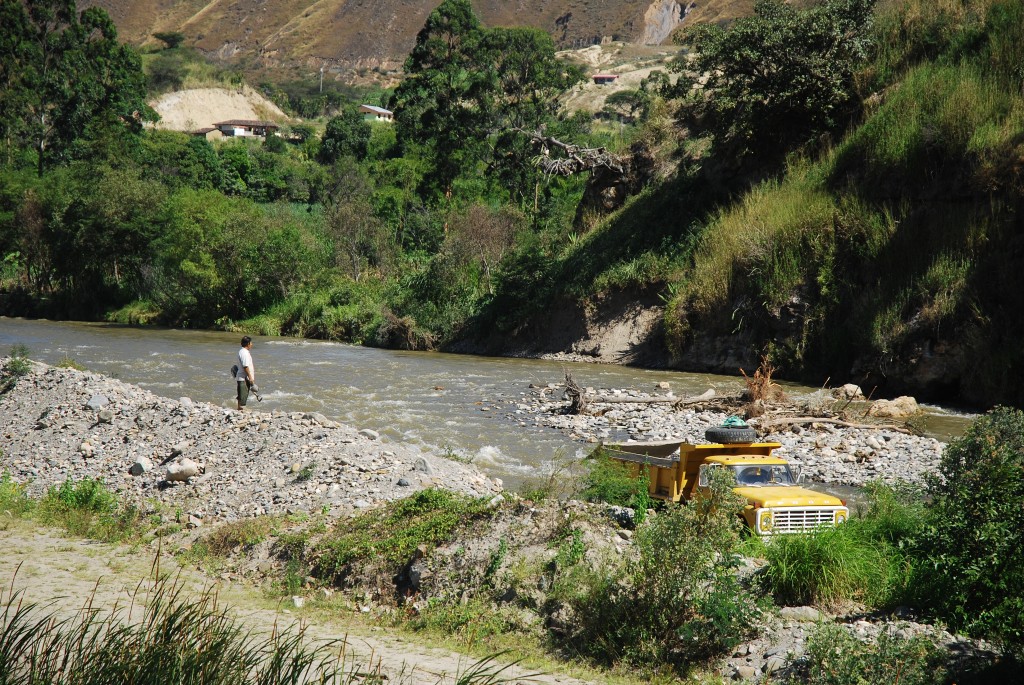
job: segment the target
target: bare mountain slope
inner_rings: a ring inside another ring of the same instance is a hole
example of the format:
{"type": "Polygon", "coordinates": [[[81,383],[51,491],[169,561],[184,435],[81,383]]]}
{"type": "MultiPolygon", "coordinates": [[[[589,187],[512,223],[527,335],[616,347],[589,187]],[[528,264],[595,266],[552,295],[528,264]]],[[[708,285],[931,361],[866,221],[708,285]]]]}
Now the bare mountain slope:
{"type": "MultiPolygon", "coordinates": [[[[398,71],[428,16],[441,0],[212,0],[91,0],[108,11],[125,40],[138,44],[154,41],[150,34],[160,31],[182,31],[190,44],[206,53],[250,69],[292,70],[300,73],[326,65],[329,72],[345,78],[355,71],[392,74],[398,71]]],[[[754,0],[709,0],[700,3],[687,0],[473,0],[474,10],[486,26],[530,26],[550,32],[560,49],[577,48],[610,40],[654,44],[667,42],[671,32],[685,22],[708,20],[717,21],[749,13],[754,0]]]]}

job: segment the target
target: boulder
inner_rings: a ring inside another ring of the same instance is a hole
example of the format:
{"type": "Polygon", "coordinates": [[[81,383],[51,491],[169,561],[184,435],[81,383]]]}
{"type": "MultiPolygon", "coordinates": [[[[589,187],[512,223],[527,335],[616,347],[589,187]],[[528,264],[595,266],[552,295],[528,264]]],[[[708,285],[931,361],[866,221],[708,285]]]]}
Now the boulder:
{"type": "Polygon", "coordinates": [[[185,481],[199,474],[200,470],[199,465],[191,459],[185,458],[167,465],[166,470],[166,480],[170,482],[185,481]]]}
{"type": "Polygon", "coordinates": [[[832,395],[837,398],[842,399],[847,399],[851,400],[864,398],[862,390],[858,385],[852,384],[846,384],[838,388],[832,389],[832,395]]]}
{"type": "Polygon", "coordinates": [[[903,396],[890,400],[878,400],[874,401],[868,411],[868,415],[878,418],[886,418],[901,419],[910,417],[916,414],[920,411],[919,406],[915,398],[907,396],[903,396]]]}

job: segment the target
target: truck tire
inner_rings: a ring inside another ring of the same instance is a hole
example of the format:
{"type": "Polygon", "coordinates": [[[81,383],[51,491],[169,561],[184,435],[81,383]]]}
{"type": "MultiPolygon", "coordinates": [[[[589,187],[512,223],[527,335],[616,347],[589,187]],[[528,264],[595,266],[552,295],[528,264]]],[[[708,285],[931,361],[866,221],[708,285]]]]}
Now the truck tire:
{"type": "Polygon", "coordinates": [[[750,443],[755,441],[757,437],[756,430],[747,426],[741,427],[716,426],[706,429],[705,434],[705,439],[711,443],[727,444],[746,443],[750,443]]]}

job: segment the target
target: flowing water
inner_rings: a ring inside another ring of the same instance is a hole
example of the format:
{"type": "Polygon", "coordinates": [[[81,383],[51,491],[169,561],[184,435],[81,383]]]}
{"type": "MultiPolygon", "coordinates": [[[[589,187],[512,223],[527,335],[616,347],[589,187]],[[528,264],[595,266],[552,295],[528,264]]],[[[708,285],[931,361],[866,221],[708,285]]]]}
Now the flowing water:
{"type": "MultiPolygon", "coordinates": [[[[526,413],[519,422],[507,419],[506,402],[533,394],[529,384],[561,383],[567,370],[581,386],[634,389],[651,393],[660,381],[668,381],[677,396],[697,395],[712,387],[723,393],[741,388],[740,378],[594,364],[385,350],[293,338],[256,337],[252,353],[263,401],[256,409],[315,412],[360,428],[370,428],[389,439],[452,452],[470,460],[490,475],[514,486],[546,471],[553,462],[583,453],[590,448],[552,429],[535,426],[526,413]],[[502,410],[490,411],[499,402],[502,410]]],[[[67,357],[89,369],[145,388],[158,395],[171,398],[187,397],[225,407],[234,407],[235,385],[229,370],[236,358],[240,334],[168,329],[143,329],[102,324],[0,318],[0,356],[8,354],[13,345],[26,345],[29,358],[55,365],[67,357]]],[[[963,432],[971,417],[928,406],[924,425],[932,436],[946,440],[963,432]]],[[[798,397],[818,390],[784,383],[787,394],[798,397]]]]}

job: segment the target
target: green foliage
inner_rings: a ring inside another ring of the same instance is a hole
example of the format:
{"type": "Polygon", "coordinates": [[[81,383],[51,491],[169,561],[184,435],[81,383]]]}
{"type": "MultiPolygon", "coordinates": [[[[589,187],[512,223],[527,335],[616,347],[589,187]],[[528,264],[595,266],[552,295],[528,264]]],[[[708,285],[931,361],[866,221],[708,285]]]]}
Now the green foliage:
{"type": "Polygon", "coordinates": [[[101,479],[86,479],[75,481],[68,479],[58,486],[51,486],[38,505],[39,516],[44,523],[59,525],[70,535],[93,538],[108,541],[119,541],[137,537],[148,525],[141,513],[135,506],[120,503],[116,494],[108,490],[101,479]]]}
{"type": "Polygon", "coordinates": [[[591,460],[589,469],[584,478],[584,487],[580,495],[585,501],[598,502],[633,508],[636,512],[636,520],[641,523],[645,518],[647,509],[652,507],[653,503],[649,493],[649,474],[642,468],[639,473],[633,466],[611,458],[599,451],[591,460]]]}
{"type": "Polygon", "coordinates": [[[221,524],[203,540],[211,554],[223,557],[227,556],[239,548],[247,550],[268,539],[273,533],[277,532],[277,520],[271,517],[263,516],[221,524]]]}
{"type": "Polygon", "coordinates": [[[153,33],[152,36],[158,40],[164,42],[169,49],[174,49],[179,47],[184,42],[185,38],[184,34],[176,31],[170,32],[161,32],[153,33]]]}
{"type": "Polygon", "coordinates": [[[26,494],[26,486],[13,481],[9,471],[5,469],[0,476],[0,513],[17,517],[21,517],[33,512],[36,503],[26,494]]]}
{"type": "Polygon", "coordinates": [[[431,164],[432,192],[450,199],[455,180],[460,176],[475,177],[482,161],[493,179],[514,197],[519,205],[531,198],[536,172],[527,161],[535,154],[524,145],[520,128],[532,131],[557,113],[556,96],[583,77],[579,70],[566,68],[555,60],[553,42],[546,32],[525,28],[482,28],[468,0],[446,0],[431,13],[404,66],[406,77],[396,89],[393,100],[399,142],[407,152],[418,149],[431,164]]]}
{"type": "Polygon", "coordinates": [[[62,513],[77,511],[96,514],[110,513],[116,509],[117,499],[115,494],[106,489],[101,479],[86,479],[76,482],[69,479],[64,481],[60,486],[51,486],[42,502],[43,507],[52,511],[62,513]]]}
{"type": "Polygon", "coordinates": [[[489,509],[486,499],[473,499],[444,490],[429,489],[420,491],[408,498],[394,503],[387,511],[368,513],[340,524],[319,543],[312,555],[314,572],[325,579],[333,581],[343,580],[354,564],[369,562],[394,573],[400,566],[408,561],[418,546],[423,545],[429,549],[448,541],[456,531],[488,513],[489,509]]]}
{"type": "Polygon", "coordinates": [[[432,597],[427,600],[426,604],[408,624],[415,630],[429,632],[446,637],[457,636],[461,643],[475,646],[514,631],[516,627],[514,621],[497,610],[492,603],[481,597],[473,597],[464,602],[458,599],[450,600],[446,598],[432,597]]]}
{"type": "Polygon", "coordinates": [[[816,629],[809,640],[806,654],[798,663],[798,667],[787,682],[792,684],[811,685],[886,685],[897,682],[903,685],[928,685],[944,682],[946,671],[942,654],[927,636],[904,638],[883,631],[873,640],[861,640],[854,636],[843,626],[825,624],[816,629]]]}
{"type": "Polygon", "coordinates": [[[67,368],[82,371],[86,370],[86,367],[73,358],[65,354],[55,365],[59,368],[67,368]]]}
{"type": "Polygon", "coordinates": [[[853,600],[876,606],[885,602],[892,595],[894,582],[899,583],[899,558],[894,558],[894,550],[859,534],[854,523],[806,534],[779,535],[765,545],[765,556],[768,562],[763,577],[766,586],[778,602],[789,605],[812,604],[822,606],[830,606],[853,600]]]}
{"type": "Polygon", "coordinates": [[[941,475],[929,483],[928,492],[932,499],[926,526],[919,539],[918,557],[912,581],[918,605],[929,609],[955,629],[996,638],[1019,650],[1024,643],[1024,597],[1020,590],[1024,585],[1024,490],[1024,411],[998,407],[976,420],[963,437],[950,442],[943,455],[940,466],[941,475]]]}
{"type": "Polygon", "coordinates": [[[681,76],[669,92],[684,98],[683,123],[696,133],[713,136],[715,154],[723,158],[766,155],[771,159],[823,132],[833,131],[847,124],[856,106],[853,76],[868,57],[870,23],[874,0],[831,0],[802,11],[776,0],[756,0],[753,17],[740,18],[727,27],[712,23],[698,24],[685,31],[682,38],[693,50],[674,66],[681,76]],[[693,87],[706,78],[701,88],[693,87]]]}
{"type": "Polygon", "coordinates": [[[342,113],[331,118],[328,122],[319,149],[319,161],[330,166],[343,157],[353,157],[358,160],[362,160],[367,156],[369,143],[371,136],[371,126],[354,106],[349,106],[344,109],[342,113]]]}
{"type": "Polygon", "coordinates": [[[83,142],[95,142],[107,136],[135,135],[141,131],[143,118],[155,119],[155,114],[145,101],[144,79],[139,58],[133,49],[118,42],[116,28],[107,13],[98,7],[87,8],[79,14],[73,1],[51,0],[23,3],[16,0],[4,0],[0,6],[0,17],[5,28],[0,46],[0,83],[4,84],[4,94],[0,101],[0,139],[6,145],[35,150],[37,172],[40,177],[49,166],[87,155],[88,147],[83,142]]]}
{"type": "Polygon", "coordinates": [[[5,392],[11,388],[18,378],[25,376],[31,371],[31,365],[28,357],[29,351],[26,345],[18,343],[12,346],[9,352],[9,356],[0,375],[0,383],[4,389],[0,392],[5,392]]]}
{"type": "Polygon", "coordinates": [[[757,600],[741,587],[734,571],[741,527],[736,513],[743,504],[732,492],[733,481],[718,473],[712,479],[709,495],[686,506],[670,506],[639,528],[634,538],[638,555],[623,565],[589,574],[576,573],[572,591],[564,599],[574,610],[578,623],[566,640],[575,651],[596,661],[609,664],[621,661],[643,669],[667,662],[683,674],[693,666],[722,654],[749,634],[759,610],[757,600]]]}

